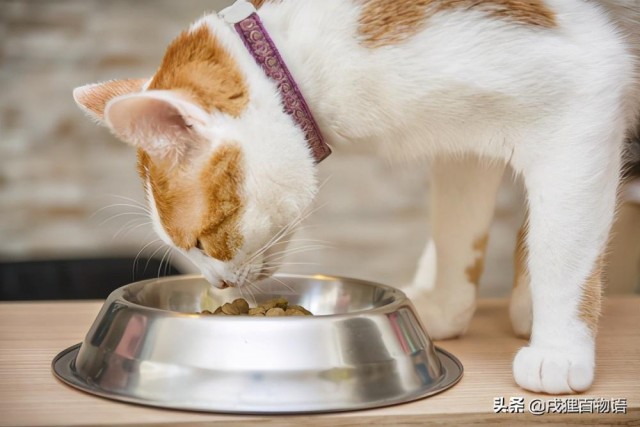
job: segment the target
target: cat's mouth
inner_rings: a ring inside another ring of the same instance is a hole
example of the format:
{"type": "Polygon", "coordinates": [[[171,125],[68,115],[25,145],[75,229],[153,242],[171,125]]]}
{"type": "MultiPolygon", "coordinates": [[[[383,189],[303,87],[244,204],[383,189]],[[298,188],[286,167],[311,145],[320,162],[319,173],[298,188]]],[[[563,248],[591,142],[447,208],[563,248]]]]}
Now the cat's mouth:
{"type": "MultiPolygon", "coordinates": [[[[277,260],[273,260],[271,255],[267,252],[249,256],[242,254],[238,254],[233,261],[222,261],[208,256],[201,250],[195,247],[183,252],[192,263],[196,266],[207,281],[213,286],[219,289],[236,288],[254,288],[258,287],[261,280],[271,277],[279,268],[283,264],[277,260]]],[[[277,249],[272,248],[272,251],[277,249]]]]}

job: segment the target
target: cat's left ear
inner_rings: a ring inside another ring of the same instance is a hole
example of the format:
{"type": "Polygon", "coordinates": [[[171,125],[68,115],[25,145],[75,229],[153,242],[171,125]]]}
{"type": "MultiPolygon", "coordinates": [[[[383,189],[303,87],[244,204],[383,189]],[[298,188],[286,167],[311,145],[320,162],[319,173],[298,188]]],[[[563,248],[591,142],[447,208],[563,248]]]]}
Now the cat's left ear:
{"type": "Polygon", "coordinates": [[[114,80],[101,83],[90,84],[76,88],[73,92],[74,99],[80,108],[89,116],[100,124],[104,124],[104,114],[105,108],[109,101],[117,97],[133,93],[140,92],[149,80],[149,78],[134,79],[114,80]]]}
{"type": "Polygon", "coordinates": [[[158,161],[169,161],[174,164],[182,160],[185,154],[196,144],[203,139],[202,132],[210,123],[210,117],[208,113],[182,93],[174,91],[152,90],[121,96],[110,101],[105,108],[104,117],[105,123],[114,133],[117,137],[134,146],[143,150],[158,161]]]}

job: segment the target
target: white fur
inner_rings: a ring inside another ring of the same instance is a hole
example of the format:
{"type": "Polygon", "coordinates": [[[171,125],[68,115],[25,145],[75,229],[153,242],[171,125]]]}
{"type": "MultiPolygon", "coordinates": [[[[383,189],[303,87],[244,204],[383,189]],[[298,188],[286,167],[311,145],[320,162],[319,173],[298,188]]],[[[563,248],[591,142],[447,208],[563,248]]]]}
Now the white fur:
{"type": "MultiPolygon", "coordinates": [[[[249,88],[251,103],[238,119],[220,115],[209,137],[240,143],[243,149],[245,178],[243,190],[243,213],[240,227],[244,242],[243,246],[234,259],[224,267],[225,274],[233,278],[227,282],[240,286],[251,283],[261,275],[262,268],[269,264],[269,255],[283,245],[273,245],[261,255],[254,257],[272,237],[300,217],[313,200],[317,190],[316,172],[312,156],[306,145],[303,132],[295,124],[292,118],[285,113],[275,84],[264,75],[233,30],[218,17],[210,14],[193,26],[207,25],[227,48],[241,66],[249,88]]],[[[216,260],[209,259],[202,262],[215,264],[216,260]]]]}
{"type": "MultiPolygon", "coordinates": [[[[622,141],[636,118],[640,100],[632,51],[638,48],[627,43],[606,13],[597,3],[574,0],[550,0],[545,3],[556,13],[558,28],[549,30],[490,20],[482,12],[462,10],[441,13],[429,19],[423,31],[403,44],[372,50],[359,44],[356,32],[360,10],[357,3],[331,0],[321,2],[284,0],[281,4],[267,4],[260,12],[326,135],[335,144],[345,141],[381,145],[389,155],[398,158],[457,156],[468,153],[508,163],[523,177],[529,193],[530,229],[528,240],[534,320],[530,346],[522,350],[514,362],[514,376],[521,387],[553,393],[585,390],[594,378],[594,338],[577,316],[582,287],[605,243],[613,217],[622,141]]],[[[470,248],[477,235],[486,231],[494,201],[498,175],[468,177],[468,189],[447,194],[447,182],[435,202],[453,210],[439,220],[434,215],[438,278],[431,294],[421,294],[416,289],[432,279],[422,267],[410,292],[418,293],[417,305],[432,335],[444,337],[457,335],[465,331],[474,308],[475,288],[466,281],[463,271],[475,255],[470,248]]],[[[638,6],[625,2],[634,9],[635,18],[627,18],[625,29],[638,31],[638,6]]],[[[465,167],[449,171],[455,179],[464,180],[465,167]]],[[[427,248],[425,263],[433,258],[427,248]]]]}
{"type": "Polygon", "coordinates": [[[437,267],[437,258],[435,242],[431,238],[428,242],[419,260],[417,269],[410,287],[404,288],[405,292],[409,295],[412,293],[421,293],[424,291],[431,291],[436,287],[437,267]]]}
{"type": "MultiPolygon", "coordinates": [[[[527,188],[530,217],[528,240],[533,319],[531,343],[519,352],[514,362],[514,376],[519,385],[533,391],[561,393],[585,390],[593,382],[595,338],[577,314],[583,285],[603,249],[613,217],[623,138],[637,118],[640,98],[633,52],[639,48],[625,40],[621,30],[638,32],[640,11],[632,0],[606,0],[611,10],[627,5],[625,23],[620,30],[596,1],[570,0],[545,0],[545,4],[556,14],[557,28],[539,28],[491,18],[477,9],[455,9],[433,15],[419,33],[402,43],[373,49],[363,45],[357,31],[362,2],[338,0],[284,0],[265,4],[259,13],[297,82],[329,143],[358,142],[382,147],[385,153],[397,159],[434,158],[434,232],[437,277],[429,294],[424,291],[433,280],[429,267],[435,256],[428,246],[412,289],[420,312],[434,337],[451,337],[465,332],[474,310],[476,290],[463,272],[480,254],[472,249],[473,241],[487,232],[504,163],[508,163],[523,179],[527,188]]],[[[217,114],[203,133],[214,149],[220,141],[237,141],[243,148],[247,175],[242,194],[246,204],[241,226],[245,244],[234,260],[224,264],[192,251],[187,253],[214,285],[230,277],[239,283],[258,276],[247,273],[245,262],[260,251],[274,234],[296,218],[311,201],[316,191],[315,169],[301,132],[283,111],[276,88],[261,72],[231,27],[212,14],[192,26],[207,25],[237,61],[249,85],[251,103],[239,119],[217,114]]],[[[252,261],[258,269],[269,259],[261,255],[252,261]]]]}

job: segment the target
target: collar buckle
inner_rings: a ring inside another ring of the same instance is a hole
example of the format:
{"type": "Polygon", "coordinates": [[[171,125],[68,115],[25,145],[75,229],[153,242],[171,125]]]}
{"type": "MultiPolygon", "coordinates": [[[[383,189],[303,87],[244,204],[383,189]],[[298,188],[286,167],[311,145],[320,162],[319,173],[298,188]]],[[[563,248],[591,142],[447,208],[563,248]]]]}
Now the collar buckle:
{"type": "Polygon", "coordinates": [[[236,24],[249,17],[251,14],[257,12],[253,4],[245,0],[237,0],[236,2],[224,9],[218,12],[218,16],[224,20],[228,23],[232,25],[236,24]]]}

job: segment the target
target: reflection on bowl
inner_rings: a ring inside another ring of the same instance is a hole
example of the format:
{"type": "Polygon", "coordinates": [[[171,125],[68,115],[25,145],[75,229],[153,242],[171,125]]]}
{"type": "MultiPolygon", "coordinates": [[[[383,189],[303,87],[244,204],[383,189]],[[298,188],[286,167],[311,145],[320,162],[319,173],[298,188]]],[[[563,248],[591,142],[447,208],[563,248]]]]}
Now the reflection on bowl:
{"type": "Polygon", "coordinates": [[[237,413],[292,413],[348,410],[374,407],[409,401],[437,393],[455,384],[461,376],[462,368],[457,359],[432,345],[409,300],[397,289],[361,280],[324,276],[277,275],[260,283],[258,292],[251,295],[239,289],[217,290],[199,276],[178,276],[134,283],[118,289],[110,295],[82,344],[66,350],[54,360],[54,370],[60,379],[83,390],[110,398],[163,407],[237,413]],[[314,317],[296,317],[211,316],[195,314],[210,309],[243,296],[254,306],[279,296],[313,311],[314,317]]]}

